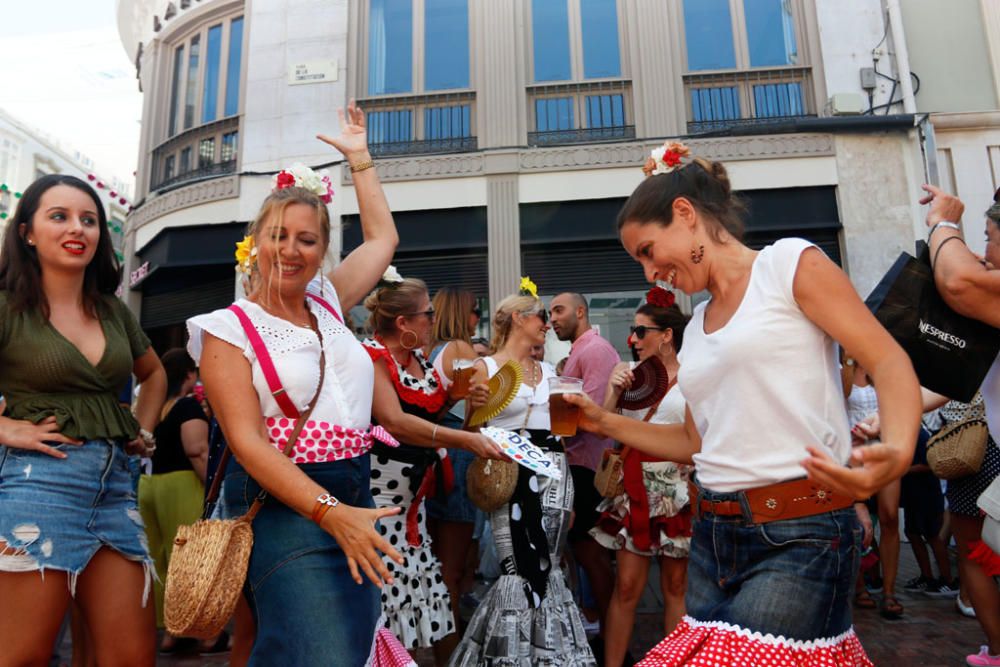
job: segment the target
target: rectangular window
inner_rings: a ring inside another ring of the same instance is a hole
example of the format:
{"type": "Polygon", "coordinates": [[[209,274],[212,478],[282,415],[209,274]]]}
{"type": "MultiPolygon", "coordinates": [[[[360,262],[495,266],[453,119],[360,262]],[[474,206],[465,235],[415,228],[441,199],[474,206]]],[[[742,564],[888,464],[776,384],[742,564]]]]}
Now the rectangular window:
{"type": "Polygon", "coordinates": [[[173,73],[171,91],[169,114],[168,136],[173,136],[177,131],[177,119],[181,97],[181,86],[183,71],[183,57],[184,47],[180,46],[175,49],[173,64],[173,73]]]}
{"type": "Polygon", "coordinates": [[[168,180],[173,178],[175,174],[175,159],[174,155],[170,155],[165,158],[164,167],[164,181],[168,180]]]}
{"type": "Polygon", "coordinates": [[[471,114],[469,105],[457,105],[459,106],[427,108],[424,113],[424,139],[428,140],[467,137],[471,137],[471,114]]]}
{"type": "Polygon", "coordinates": [[[203,169],[212,165],[215,160],[215,137],[202,139],[199,143],[199,161],[198,168],[203,169]]]}
{"type": "Polygon", "coordinates": [[[700,88],[691,90],[692,104],[692,114],[691,118],[694,122],[698,122],[739,119],[741,114],[738,88],[733,86],[726,87],[700,88]]]}
{"type": "Polygon", "coordinates": [[[240,89],[241,73],[243,26],[243,16],[232,20],[230,25],[229,48],[227,64],[226,87],[224,109],[224,116],[230,116],[237,114],[238,110],[240,89]]]}
{"type": "Polygon", "coordinates": [[[684,0],[683,6],[687,52],[687,70],[692,71],[736,68],[736,63],[729,0],[684,0]]]}
{"type": "Polygon", "coordinates": [[[750,63],[751,67],[795,65],[799,62],[791,0],[744,0],[744,7],[750,63]]]}
{"type": "Polygon", "coordinates": [[[412,3],[408,0],[371,0],[370,6],[368,94],[373,95],[403,93],[412,91],[413,29],[412,3]]]}
{"type": "Polygon", "coordinates": [[[583,49],[584,79],[617,77],[621,76],[621,70],[618,31],[618,22],[616,0],[580,0],[581,21],[583,49]]]}
{"type": "Polygon", "coordinates": [[[798,116],[805,115],[805,106],[803,100],[802,85],[798,83],[779,83],[775,84],[754,85],[753,90],[755,109],[755,118],[798,116]]]}
{"type": "Polygon", "coordinates": [[[560,98],[545,98],[536,100],[536,131],[541,132],[568,130],[574,129],[573,97],[562,97],[560,98]]]}
{"type": "Polygon", "coordinates": [[[221,162],[225,163],[236,160],[237,156],[238,138],[238,131],[227,133],[222,136],[221,155],[221,162]]]}
{"type": "Polygon", "coordinates": [[[532,18],[534,73],[534,81],[564,81],[572,79],[570,56],[568,7],[566,0],[532,0],[532,18]]]}
{"type": "Polygon", "coordinates": [[[206,48],[205,69],[202,96],[202,110],[201,123],[214,121],[217,116],[217,106],[220,70],[220,64],[222,33],[222,24],[211,27],[208,31],[206,48]]]}
{"type": "Polygon", "coordinates": [[[191,167],[191,159],[192,149],[190,146],[183,148],[180,154],[179,171],[180,174],[184,174],[190,171],[191,167]]]}
{"type": "Polygon", "coordinates": [[[192,127],[195,116],[195,110],[200,51],[200,36],[196,35],[192,38],[189,47],[187,81],[185,97],[184,129],[188,129],[192,127]]]}
{"type": "Polygon", "coordinates": [[[425,73],[424,89],[428,91],[463,88],[469,88],[469,23],[468,0],[425,0],[425,32],[424,45],[425,73]]]}
{"type": "Polygon", "coordinates": [[[625,125],[624,110],[624,100],[622,94],[614,95],[594,95],[586,97],[587,128],[602,128],[621,127],[625,125]]]}
{"type": "Polygon", "coordinates": [[[368,113],[368,130],[369,140],[374,144],[405,142],[413,141],[413,110],[405,110],[380,111],[368,113]]]}

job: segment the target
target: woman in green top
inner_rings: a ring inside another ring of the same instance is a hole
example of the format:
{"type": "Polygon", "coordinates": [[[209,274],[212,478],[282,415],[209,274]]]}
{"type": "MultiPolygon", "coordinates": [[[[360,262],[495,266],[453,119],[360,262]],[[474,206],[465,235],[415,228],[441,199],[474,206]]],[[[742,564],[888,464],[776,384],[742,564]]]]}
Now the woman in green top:
{"type": "Polygon", "coordinates": [[[0,259],[0,389],[8,401],[8,416],[0,417],[0,599],[6,612],[0,615],[0,644],[5,664],[46,664],[71,597],[75,597],[90,630],[99,665],[154,665],[155,627],[153,606],[147,602],[151,579],[151,563],[134,492],[139,452],[149,456],[156,445],[151,435],[164,400],[166,380],[162,366],[130,311],[114,295],[120,275],[99,197],[84,181],[71,176],[48,174],[27,188],[6,228],[0,259]],[[118,404],[117,395],[133,372],[142,386],[134,416],[118,404]]]}

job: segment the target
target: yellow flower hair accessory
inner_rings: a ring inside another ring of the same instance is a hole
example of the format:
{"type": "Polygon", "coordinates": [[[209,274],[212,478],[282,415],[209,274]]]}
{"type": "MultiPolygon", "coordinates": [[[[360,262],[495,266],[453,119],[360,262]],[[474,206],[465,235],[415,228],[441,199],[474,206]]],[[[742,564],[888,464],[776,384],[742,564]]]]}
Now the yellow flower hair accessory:
{"type": "Polygon", "coordinates": [[[519,294],[523,296],[531,296],[537,300],[538,297],[536,284],[528,277],[526,276],[521,278],[519,290],[519,294]]]}
{"type": "Polygon", "coordinates": [[[253,236],[248,235],[240,242],[236,244],[235,256],[237,263],[236,269],[240,272],[249,275],[256,261],[258,250],[255,245],[253,236]]]}

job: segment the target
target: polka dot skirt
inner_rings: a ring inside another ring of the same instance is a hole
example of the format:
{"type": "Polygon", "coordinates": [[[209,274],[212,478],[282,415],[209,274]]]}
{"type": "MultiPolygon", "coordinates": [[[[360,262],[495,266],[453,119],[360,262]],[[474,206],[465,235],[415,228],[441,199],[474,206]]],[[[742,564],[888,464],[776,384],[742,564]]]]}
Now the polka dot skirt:
{"type": "Polygon", "coordinates": [[[980,470],[975,474],[948,481],[946,495],[949,511],[967,516],[980,517],[980,511],[977,505],[977,499],[1000,473],[1000,447],[991,437],[988,442],[986,452],[980,470]]]}
{"type": "Polygon", "coordinates": [[[853,629],[833,638],[808,641],[792,641],[770,635],[764,636],[736,626],[719,622],[700,622],[686,616],[675,630],[647,654],[637,667],[671,667],[683,665],[693,667],[717,667],[721,666],[748,667],[870,667],[874,664],[868,658],[853,629]]]}

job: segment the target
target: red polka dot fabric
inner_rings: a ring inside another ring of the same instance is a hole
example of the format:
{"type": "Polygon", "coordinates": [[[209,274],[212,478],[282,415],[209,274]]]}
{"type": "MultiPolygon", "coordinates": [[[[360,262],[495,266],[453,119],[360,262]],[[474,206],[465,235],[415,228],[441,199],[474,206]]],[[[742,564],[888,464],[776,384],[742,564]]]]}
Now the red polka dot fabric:
{"type": "MultiPolygon", "coordinates": [[[[362,456],[370,450],[375,438],[391,446],[398,446],[398,442],[382,428],[377,426],[370,431],[348,428],[325,421],[307,420],[300,434],[291,458],[294,463],[300,464],[329,462],[362,456]]],[[[267,417],[265,423],[270,442],[279,450],[283,451],[294,428],[295,420],[284,417],[267,417]]]]}
{"type": "Polygon", "coordinates": [[[375,639],[375,644],[371,662],[372,667],[417,667],[417,664],[391,631],[383,627],[378,632],[375,639]]]}
{"type": "Polygon", "coordinates": [[[794,641],[753,632],[734,625],[718,622],[700,622],[686,616],[675,630],[647,654],[637,667],[673,667],[677,666],[710,667],[872,667],[873,663],[868,658],[858,638],[852,629],[834,638],[809,641],[794,641]]]}

